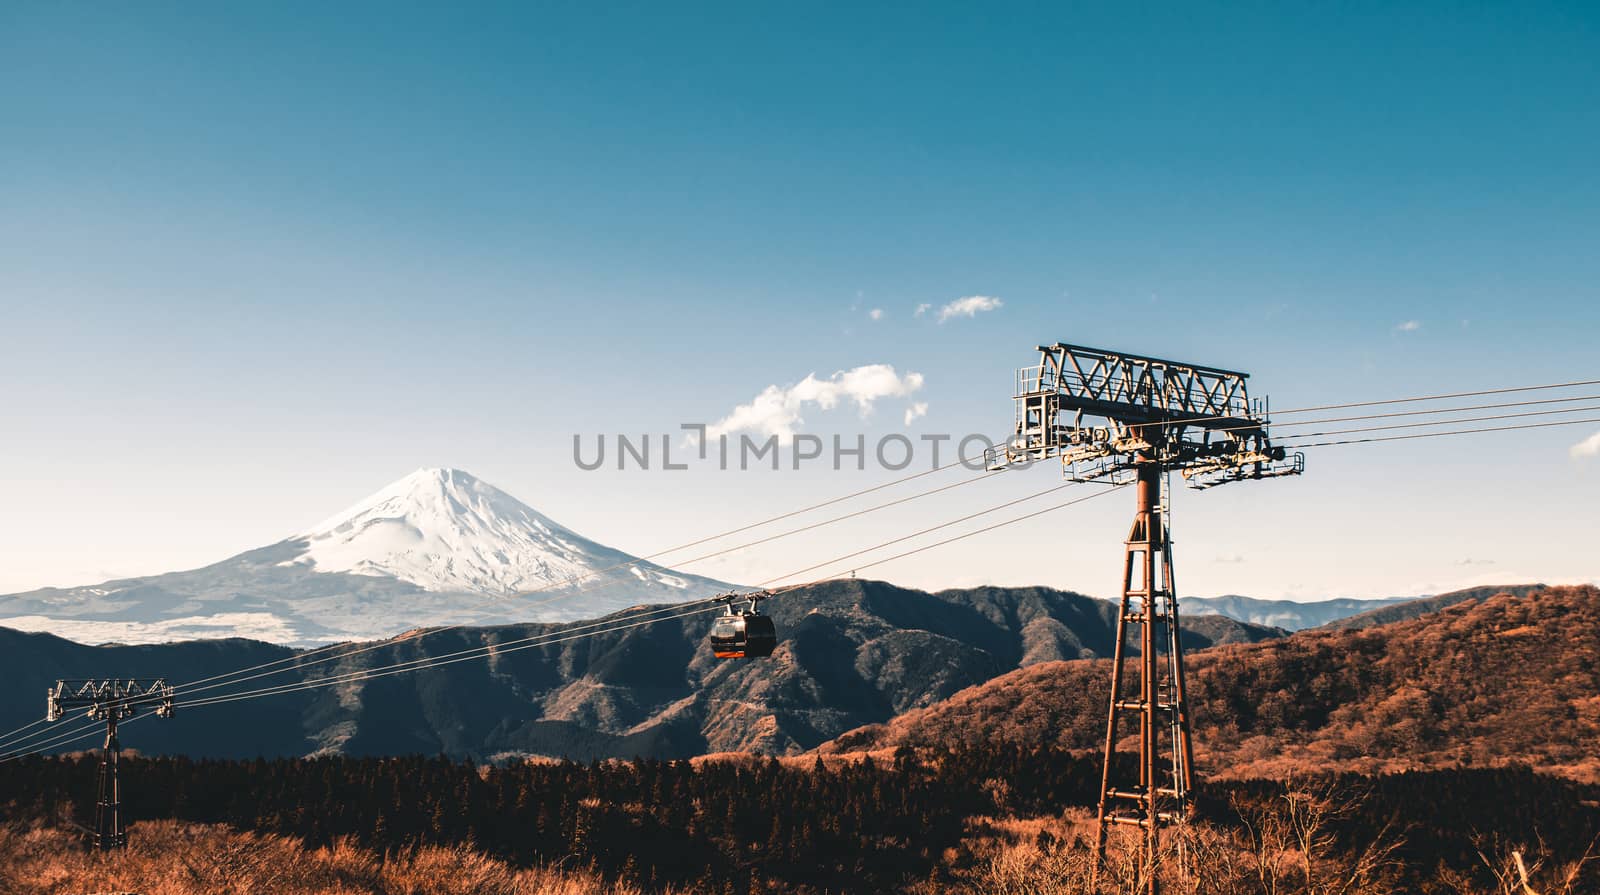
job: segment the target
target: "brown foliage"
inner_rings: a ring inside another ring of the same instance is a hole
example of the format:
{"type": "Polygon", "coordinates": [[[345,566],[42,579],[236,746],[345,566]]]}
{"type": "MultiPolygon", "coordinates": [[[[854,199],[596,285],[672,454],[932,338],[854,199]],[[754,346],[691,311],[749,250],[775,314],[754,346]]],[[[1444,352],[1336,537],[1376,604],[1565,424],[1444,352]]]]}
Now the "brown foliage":
{"type": "MultiPolygon", "coordinates": [[[[1399,892],[1390,873],[1397,839],[1386,831],[1353,850],[1336,847],[1329,828],[1356,803],[1322,783],[1290,787],[1282,798],[1249,807],[1247,824],[1232,832],[1198,822],[1176,828],[1164,836],[1165,853],[1159,873],[1163,891],[1183,895],[1388,895],[1399,892]]],[[[971,895],[1119,895],[1143,891],[1144,869],[1120,832],[1113,837],[1098,879],[1093,873],[1094,820],[1088,812],[1077,811],[1058,819],[975,821],[967,848],[977,856],[971,870],[957,873],[953,884],[928,885],[925,892],[954,891],[971,895]]]]}
{"type": "Polygon", "coordinates": [[[281,836],[236,832],[222,826],[159,821],[134,824],[126,852],[106,854],[84,849],[81,838],[58,829],[12,825],[0,827],[0,890],[10,895],[67,895],[71,893],[137,892],[141,895],[638,895],[642,890],[626,884],[611,884],[581,869],[542,868],[518,869],[465,847],[423,846],[384,856],[342,840],[324,848],[307,848],[296,840],[281,836]]]}
{"type": "MultiPolygon", "coordinates": [[[[1291,781],[1279,797],[1263,802],[1237,804],[1244,825],[1231,830],[1200,823],[1185,824],[1165,834],[1161,890],[1176,895],[1407,895],[1418,892],[1441,895],[1580,895],[1584,865],[1600,859],[1594,847],[1577,861],[1548,861],[1542,848],[1500,843],[1485,844],[1479,852],[1491,883],[1445,867],[1422,877],[1397,873],[1402,838],[1388,828],[1342,848],[1331,830],[1360,809],[1361,796],[1338,788],[1327,778],[1291,781]]],[[[1093,849],[1094,821],[1089,811],[1075,811],[1057,819],[974,819],[966,847],[975,857],[970,869],[955,872],[954,879],[912,888],[913,895],[953,892],[965,895],[1129,895],[1143,891],[1144,878],[1132,851],[1114,837],[1095,886],[1093,849]]]]}
{"type": "MultiPolygon", "coordinates": [[[[1584,781],[1600,781],[1600,759],[1593,751],[1600,729],[1600,590],[1586,586],[1553,588],[1523,597],[1504,595],[1462,603],[1416,620],[1351,631],[1304,631],[1282,640],[1219,647],[1190,656],[1190,696],[1202,766],[1230,777],[1281,777],[1307,767],[1368,773],[1426,768],[1501,766],[1515,761],[1584,781]]],[[[973,744],[1000,739],[1092,750],[1103,736],[1108,662],[1095,660],[1048,663],[1017,671],[892,721],[848,733],[823,749],[838,751],[892,746],[973,744]]]]}

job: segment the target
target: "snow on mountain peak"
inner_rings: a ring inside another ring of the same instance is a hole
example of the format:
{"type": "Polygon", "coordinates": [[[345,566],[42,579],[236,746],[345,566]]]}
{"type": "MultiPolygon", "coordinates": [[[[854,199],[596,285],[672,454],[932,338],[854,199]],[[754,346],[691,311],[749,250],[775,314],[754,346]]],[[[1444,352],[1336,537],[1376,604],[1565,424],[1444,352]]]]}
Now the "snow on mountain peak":
{"type": "Polygon", "coordinates": [[[424,468],[413,472],[303,533],[196,569],[75,588],[0,595],[0,625],[132,644],[231,634],[303,646],[386,637],[411,628],[461,624],[494,625],[596,618],[644,603],[670,604],[727,590],[731,585],[690,573],[674,571],[591,541],[549,519],[505,492],[457,468],[424,468]],[[513,595],[545,590],[539,599],[519,600],[513,595]]]}
{"type": "MultiPolygon", "coordinates": [[[[555,584],[628,559],[557,524],[510,495],[464,471],[447,468],[420,468],[295,538],[308,544],[295,562],[311,564],[316,571],[395,577],[432,591],[504,595],[555,584]]],[[[656,575],[663,584],[672,576],[656,575]]]]}

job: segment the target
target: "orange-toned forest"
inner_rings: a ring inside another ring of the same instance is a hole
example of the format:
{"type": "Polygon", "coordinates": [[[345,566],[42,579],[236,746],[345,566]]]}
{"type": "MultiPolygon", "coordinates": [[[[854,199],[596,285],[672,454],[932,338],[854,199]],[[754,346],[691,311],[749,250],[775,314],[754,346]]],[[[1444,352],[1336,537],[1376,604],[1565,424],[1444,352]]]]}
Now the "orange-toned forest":
{"type": "MultiPolygon", "coordinates": [[[[1600,592],[1593,587],[1553,587],[1522,598],[1506,595],[1459,604],[1413,620],[1349,631],[1305,631],[1286,638],[1245,645],[1225,645],[1190,655],[1189,682],[1201,768],[1214,777],[1242,778],[1325,771],[1381,772],[1522,764],[1591,784],[1600,780],[1600,592]]],[[[845,752],[910,744],[950,746],[1000,740],[1094,750],[1104,735],[1104,689],[1110,663],[1092,660],[1034,665],[962,692],[946,701],[840,737],[822,751],[845,752]]]]}

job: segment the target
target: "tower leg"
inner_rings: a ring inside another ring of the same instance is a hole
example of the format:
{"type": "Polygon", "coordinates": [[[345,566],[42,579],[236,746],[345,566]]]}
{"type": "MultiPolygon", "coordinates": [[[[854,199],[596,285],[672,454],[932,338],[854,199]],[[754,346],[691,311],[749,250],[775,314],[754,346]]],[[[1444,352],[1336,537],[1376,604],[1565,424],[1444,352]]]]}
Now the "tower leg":
{"type": "Polygon", "coordinates": [[[99,850],[106,851],[123,848],[127,844],[120,814],[120,785],[118,773],[119,768],[120,746],[117,731],[117,711],[114,707],[107,717],[107,736],[100,768],[96,809],[95,845],[99,850]]]}
{"type": "Polygon", "coordinates": [[[1103,768],[1097,816],[1096,858],[1093,871],[1097,879],[1105,857],[1110,813],[1112,808],[1112,783],[1118,722],[1118,697],[1122,691],[1130,615],[1130,593],[1135,555],[1129,550],[1125,558],[1124,585],[1120,604],[1114,649],[1110,700],[1103,757],[1103,768]]]}
{"type": "Polygon", "coordinates": [[[1159,895],[1160,829],[1182,818],[1187,808],[1191,786],[1192,760],[1176,594],[1172,586],[1172,563],[1161,498],[1163,472],[1159,463],[1146,461],[1137,465],[1137,513],[1126,544],[1124,583],[1114,655],[1096,839],[1095,886],[1102,870],[1111,826],[1127,825],[1139,828],[1139,889],[1147,895],[1159,895]],[[1116,786],[1114,766],[1120,721],[1129,716],[1137,716],[1139,733],[1139,768],[1137,784],[1127,788],[1116,786]],[[1139,628],[1138,684],[1130,693],[1125,686],[1126,644],[1131,639],[1130,624],[1139,628]]]}

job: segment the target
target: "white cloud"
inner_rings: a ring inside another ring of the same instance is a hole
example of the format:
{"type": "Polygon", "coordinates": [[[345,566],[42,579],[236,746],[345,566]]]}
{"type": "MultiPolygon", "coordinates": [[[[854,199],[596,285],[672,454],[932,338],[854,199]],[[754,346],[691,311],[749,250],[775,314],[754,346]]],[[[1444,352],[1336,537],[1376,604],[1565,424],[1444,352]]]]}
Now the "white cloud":
{"type": "Polygon", "coordinates": [[[881,320],[884,315],[884,310],[877,308],[869,310],[868,315],[871,320],[876,321],[881,320]]]}
{"type": "Polygon", "coordinates": [[[1569,450],[1570,456],[1574,459],[1585,459],[1600,456],[1600,431],[1572,446],[1569,450]]]}
{"type": "Polygon", "coordinates": [[[957,317],[973,317],[980,312],[995,310],[1003,306],[1001,299],[994,297],[978,295],[974,295],[957,299],[940,308],[937,317],[939,324],[957,317]]]}
{"type": "Polygon", "coordinates": [[[928,402],[915,402],[906,409],[904,416],[904,424],[908,426],[916,419],[926,415],[929,407],[928,402]]]}
{"type": "Polygon", "coordinates": [[[706,428],[706,437],[711,438],[742,431],[785,437],[792,436],[797,425],[803,423],[802,413],[809,405],[830,411],[843,402],[853,403],[863,418],[871,413],[875,401],[885,398],[908,396],[920,390],[925,382],[922,374],[908,371],[903,376],[888,364],[873,364],[836,372],[828,379],[818,379],[813,373],[797,384],[785,388],[771,384],[749,402],[738,406],[724,418],[706,428]]]}
{"type": "Polygon", "coordinates": [[[913,317],[921,317],[933,306],[929,303],[921,303],[916,306],[913,317]]]}
{"type": "Polygon", "coordinates": [[[1395,327],[1395,331],[1405,333],[1414,332],[1420,330],[1422,326],[1421,322],[1417,320],[1408,320],[1399,324],[1395,327]]]}

